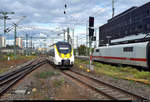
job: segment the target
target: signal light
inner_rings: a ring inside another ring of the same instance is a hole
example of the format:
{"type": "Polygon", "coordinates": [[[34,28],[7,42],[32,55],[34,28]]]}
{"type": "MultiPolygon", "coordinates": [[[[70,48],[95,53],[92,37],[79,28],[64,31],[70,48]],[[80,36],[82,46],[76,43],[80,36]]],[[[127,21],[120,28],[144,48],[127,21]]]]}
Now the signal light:
{"type": "Polygon", "coordinates": [[[94,29],[90,28],[89,29],[89,35],[90,37],[94,35],[94,29]]]}
{"type": "Polygon", "coordinates": [[[94,35],[92,38],[92,41],[96,41],[96,37],[94,35]]]}
{"type": "Polygon", "coordinates": [[[89,17],[89,27],[94,27],[94,17],[89,17]]]}
{"type": "Polygon", "coordinates": [[[67,8],[67,5],[65,3],[65,8],[67,8]]]}

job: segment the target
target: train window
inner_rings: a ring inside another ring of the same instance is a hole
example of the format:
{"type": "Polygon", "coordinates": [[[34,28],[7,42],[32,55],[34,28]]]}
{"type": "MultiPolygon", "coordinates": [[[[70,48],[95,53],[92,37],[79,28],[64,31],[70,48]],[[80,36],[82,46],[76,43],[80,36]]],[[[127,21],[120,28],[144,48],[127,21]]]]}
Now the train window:
{"type": "Polygon", "coordinates": [[[133,51],[133,47],[124,47],[123,50],[125,52],[132,52],[133,51]]]}
{"type": "Polygon", "coordinates": [[[50,56],[56,57],[55,56],[54,49],[51,49],[50,52],[50,56]]]}
{"type": "Polygon", "coordinates": [[[53,55],[51,56],[55,57],[55,53],[53,48],[52,53],[53,55]]]}
{"type": "Polygon", "coordinates": [[[99,52],[99,49],[96,49],[96,52],[99,52]]]}

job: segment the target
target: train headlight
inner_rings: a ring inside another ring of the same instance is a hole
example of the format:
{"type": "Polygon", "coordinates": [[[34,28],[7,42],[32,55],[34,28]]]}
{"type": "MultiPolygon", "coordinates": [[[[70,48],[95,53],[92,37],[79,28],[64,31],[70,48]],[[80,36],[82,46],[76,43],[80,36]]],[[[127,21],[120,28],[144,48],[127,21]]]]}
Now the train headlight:
{"type": "Polygon", "coordinates": [[[58,62],[58,65],[61,65],[61,62],[58,62]]]}

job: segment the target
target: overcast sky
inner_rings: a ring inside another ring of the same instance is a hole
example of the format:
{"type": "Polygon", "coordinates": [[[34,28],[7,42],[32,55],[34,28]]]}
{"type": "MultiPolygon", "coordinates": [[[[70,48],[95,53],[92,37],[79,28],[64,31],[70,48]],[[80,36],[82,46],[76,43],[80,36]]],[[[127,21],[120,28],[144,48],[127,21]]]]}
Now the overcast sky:
{"type": "MultiPolygon", "coordinates": [[[[95,27],[98,27],[106,23],[109,18],[110,20],[112,13],[112,0],[0,0],[0,11],[15,12],[15,14],[11,15],[12,14],[8,15],[8,16],[13,19],[7,21],[7,27],[11,26],[13,22],[17,22],[23,16],[27,16],[18,24],[17,36],[25,37],[25,34],[29,34],[29,36],[40,37],[47,37],[47,40],[45,41],[47,46],[54,42],[61,40],[63,40],[63,35],[58,36],[57,34],[62,32],[62,29],[67,27],[68,25],[71,29],[72,28],[74,23],[75,25],[75,46],[76,44],[76,36],[79,36],[79,45],[81,44],[85,44],[86,35],[85,37],[86,29],[86,24],[88,24],[88,17],[90,16],[94,16],[95,18],[95,27]],[[66,15],[64,15],[64,10],[66,10],[66,15]],[[67,4],[67,8],[64,7],[65,4],[67,4]]],[[[116,15],[128,9],[133,6],[140,6],[150,1],[148,0],[115,0],[115,15],[116,15]]],[[[41,47],[43,43],[43,39],[38,40],[40,39],[32,41],[38,46],[41,45],[41,47]]],[[[3,31],[3,22],[4,21],[0,20],[0,32],[2,35],[3,31]]],[[[13,38],[13,30],[7,34],[7,39],[13,38]]],[[[6,42],[12,45],[13,41],[14,40],[10,40],[6,42]]],[[[72,31],[70,31],[71,37],[72,35],[72,31]]]]}

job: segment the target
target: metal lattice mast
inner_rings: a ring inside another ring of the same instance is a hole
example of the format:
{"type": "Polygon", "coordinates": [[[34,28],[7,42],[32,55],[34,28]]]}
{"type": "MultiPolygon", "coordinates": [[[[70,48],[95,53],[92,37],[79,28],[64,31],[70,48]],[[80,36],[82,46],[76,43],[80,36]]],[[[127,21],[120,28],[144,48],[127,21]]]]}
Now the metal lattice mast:
{"type": "Polygon", "coordinates": [[[3,16],[4,24],[4,35],[6,32],[6,20],[10,20],[12,18],[8,18],[8,16],[6,15],[10,14],[14,14],[14,12],[0,12],[0,14],[4,15],[3,16]]]}
{"type": "Polygon", "coordinates": [[[14,24],[14,57],[16,60],[16,42],[17,30],[17,24],[14,24]]]}

